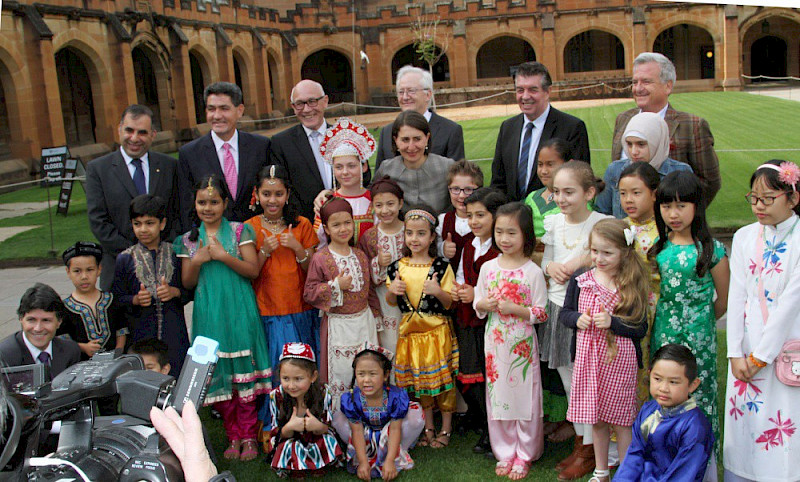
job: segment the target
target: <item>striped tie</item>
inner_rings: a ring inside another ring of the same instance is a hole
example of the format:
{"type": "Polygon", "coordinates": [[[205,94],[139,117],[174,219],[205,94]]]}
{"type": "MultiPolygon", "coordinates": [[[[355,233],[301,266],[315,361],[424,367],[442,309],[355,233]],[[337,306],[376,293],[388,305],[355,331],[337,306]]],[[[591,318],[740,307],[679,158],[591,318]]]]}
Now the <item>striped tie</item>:
{"type": "Polygon", "coordinates": [[[226,142],[222,145],[225,152],[224,157],[224,176],[230,192],[233,199],[236,199],[237,195],[237,170],[234,158],[233,157],[230,144],[226,142]]]}
{"type": "Polygon", "coordinates": [[[517,186],[520,199],[524,199],[527,193],[528,168],[529,154],[531,143],[534,124],[530,121],[526,126],[519,158],[517,186]]]}

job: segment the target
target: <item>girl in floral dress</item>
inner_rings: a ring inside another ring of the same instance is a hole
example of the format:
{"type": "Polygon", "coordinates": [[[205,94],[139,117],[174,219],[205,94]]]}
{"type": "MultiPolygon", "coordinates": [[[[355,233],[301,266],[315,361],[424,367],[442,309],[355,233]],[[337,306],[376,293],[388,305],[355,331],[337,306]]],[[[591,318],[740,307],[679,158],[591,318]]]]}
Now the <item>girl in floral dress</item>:
{"type": "Polygon", "coordinates": [[[659,233],[658,241],[648,255],[657,262],[661,278],[660,295],[657,305],[650,346],[651,354],[667,343],[681,344],[690,348],[696,356],[701,384],[694,394],[697,404],[703,408],[714,429],[717,451],[719,447],[719,424],[717,415],[716,322],[726,311],[730,271],[724,245],[711,237],[705,216],[706,201],[703,197],[701,184],[694,174],[687,172],[675,172],[666,176],[658,186],[655,215],[659,233]],[[714,301],[715,290],[718,297],[714,301]]]}
{"type": "Polygon", "coordinates": [[[773,366],[793,357],[797,367],[797,354],[782,348],[787,341],[800,339],[800,318],[796,315],[800,301],[800,224],[798,216],[800,169],[792,162],[770,161],[757,168],[750,181],[751,192],[746,196],[758,221],[738,230],[733,239],[731,258],[731,283],[728,306],[728,356],[730,364],[727,381],[723,454],[726,481],[764,480],[779,481],[797,480],[800,473],[800,440],[797,430],[800,419],[800,387],[786,384],[779,379],[773,366]]]}
{"type": "Polygon", "coordinates": [[[505,204],[497,210],[493,240],[503,254],[482,265],[475,290],[473,306],[479,318],[489,317],[485,330],[486,390],[489,434],[492,450],[498,462],[495,471],[498,476],[507,476],[513,480],[523,479],[528,473],[531,463],[541,457],[544,448],[542,398],[537,336],[533,325],[546,320],[547,289],[542,271],[530,258],[536,243],[531,209],[522,202],[505,204]]]}
{"type": "Polygon", "coordinates": [[[571,352],[575,360],[567,419],[575,423],[592,424],[596,470],[589,482],[606,482],[610,480],[609,465],[609,432],[612,425],[616,434],[619,454],[622,461],[632,438],[631,428],[637,412],[636,393],[637,368],[643,367],[640,341],[647,331],[649,284],[649,274],[640,257],[636,256],[633,249],[634,233],[623,220],[607,219],[597,223],[591,232],[590,245],[593,269],[575,273],[570,279],[564,306],[560,313],[559,321],[574,331],[571,352]]]}

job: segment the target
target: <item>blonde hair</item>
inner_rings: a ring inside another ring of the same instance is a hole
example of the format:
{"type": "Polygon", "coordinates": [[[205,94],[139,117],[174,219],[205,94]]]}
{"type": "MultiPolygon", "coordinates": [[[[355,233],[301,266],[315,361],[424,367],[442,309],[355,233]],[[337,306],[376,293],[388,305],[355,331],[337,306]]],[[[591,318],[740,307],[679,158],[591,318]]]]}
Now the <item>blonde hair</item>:
{"type": "Polygon", "coordinates": [[[563,170],[568,170],[572,172],[573,179],[579,184],[584,191],[588,191],[591,187],[595,189],[595,197],[604,189],[605,183],[601,180],[597,179],[591,167],[587,162],[574,160],[571,160],[563,164],[562,164],[555,169],[552,175],[553,179],[563,170]]]}
{"type": "MultiPolygon", "coordinates": [[[[617,219],[603,219],[595,224],[590,234],[589,241],[590,247],[595,236],[608,241],[621,251],[620,261],[614,281],[619,294],[619,301],[613,309],[614,315],[618,317],[626,324],[630,326],[637,326],[644,322],[648,313],[648,302],[650,291],[649,272],[641,258],[635,251],[633,242],[629,246],[626,241],[625,230],[631,229],[625,221],[617,219]]],[[[617,348],[614,335],[608,330],[607,335],[609,362],[614,358],[617,352],[617,348]]]]}

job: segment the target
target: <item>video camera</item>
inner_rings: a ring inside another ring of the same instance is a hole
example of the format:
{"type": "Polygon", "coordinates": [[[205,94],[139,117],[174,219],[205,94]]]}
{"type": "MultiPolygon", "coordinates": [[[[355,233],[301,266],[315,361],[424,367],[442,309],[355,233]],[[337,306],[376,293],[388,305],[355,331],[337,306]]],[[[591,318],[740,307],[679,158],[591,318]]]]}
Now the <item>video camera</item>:
{"type": "Polygon", "coordinates": [[[116,355],[111,352],[96,354],[92,359],[72,366],[47,383],[35,389],[35,394],[13,393],[8,395],[9,417],[6,443],[0,454],[0,480],[54,481],[59,480],[82,480],[87,482],[124,481],[182,482],[184,478],[180,463],[166,443],[152,427],[149,417],[151,407],[165,408],[172,405],[180,414],[186,402],[191,400],[196,407],[201,407],[217,361],[218,342],[198,335],[189,351],[178,379],[152,371],[144,370],[142,359],[136,355],[116,355]],[[61,427],[56,451],[44,457],[39,457],[51,422],[60,422],[61,427]],[[118,395],[120,415],[96,416],[98,402],[118,395]]]}

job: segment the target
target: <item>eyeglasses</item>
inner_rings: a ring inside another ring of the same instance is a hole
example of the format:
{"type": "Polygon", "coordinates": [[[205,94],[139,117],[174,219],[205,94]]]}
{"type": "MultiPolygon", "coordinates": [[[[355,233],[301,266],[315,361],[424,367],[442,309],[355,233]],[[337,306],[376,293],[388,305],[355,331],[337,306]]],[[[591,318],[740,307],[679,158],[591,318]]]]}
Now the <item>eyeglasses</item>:
{"type": "Polygon", "coordinates": [[[402,97],[406,95],[413,97],[416,96],[417,93],[423,91],[427,91],[431,89],[424,88],[420,89],[414,88],[411,88],[407,89],[398,90],[397,95],[398,97],[402,97]]]}
{"type": "Polygon", "coordinates": [[[468,196],[472,194],[477,188],[465,188],[453,187],[449,187],[448,189],[451,194],[456,196],[460,194],[461,193],[463,193],[468,196]]]}
{"type": "Polygon", "coordinates": [[[292,102],[292,106],[297,110],[301,110],[307,105],[312,108],[317,106],[319,101],[324,97],[324,95],[316,98],[311,98],[305,101],[300,101],[292,102]]]}
{"type": "Polygon", "coordinates": [[[783,195],[789,194],[786,192],[782,192],[776,196],[767,196],[761,197],[757,196],[753,193],[748,193],[745,197],[749,204],[755,206],[759,201],[765,206],[769,206],[773,205],[776,199],[783,195]]]}

